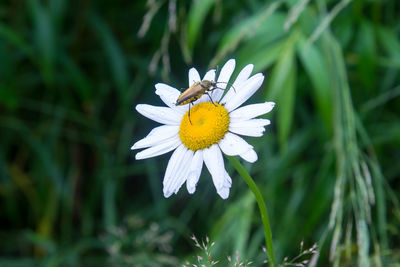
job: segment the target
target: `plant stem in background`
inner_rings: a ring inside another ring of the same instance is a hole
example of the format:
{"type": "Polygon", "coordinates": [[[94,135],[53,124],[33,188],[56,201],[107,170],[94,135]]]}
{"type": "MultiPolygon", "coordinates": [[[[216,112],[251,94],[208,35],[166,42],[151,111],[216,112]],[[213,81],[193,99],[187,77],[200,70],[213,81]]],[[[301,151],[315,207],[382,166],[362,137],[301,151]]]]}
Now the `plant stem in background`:
{"type": "Polygon", "coordinates": [[[261,193],[257,186],[252,178],[244,168],[236,157],[226,156],[230,162],[234,167],[250,188],[256,198],[261,215],[261,219],[262,219],[265,236],[268,258],[269,256],[269,263],[271,267],[276,266],[275,261],[273,247],[272,236],[267,209],[261,193]]]}

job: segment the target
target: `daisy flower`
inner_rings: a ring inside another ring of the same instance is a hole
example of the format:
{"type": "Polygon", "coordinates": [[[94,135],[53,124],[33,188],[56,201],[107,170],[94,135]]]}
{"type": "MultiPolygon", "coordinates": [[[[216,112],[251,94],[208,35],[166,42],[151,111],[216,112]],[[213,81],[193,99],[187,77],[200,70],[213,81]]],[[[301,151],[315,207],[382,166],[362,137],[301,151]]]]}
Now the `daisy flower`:
{"type": "Polygon", "coordinates": [[[165,197],[176,194],[185,182],[189,193],[194,194],[201,173],[204,162],[211,175],[214,185],[218,194],[224,199],[228,198],[232,181],[224,166],[223,153],[230,156],[239,156],[246,161],[253,163],[259,159],[253,147],[238,135],[257,137],[262,136],[266,125],[271,124],[268,119],[255,118],[267,113],[273,109],[275,103],[269,102],[255,104],[239,107],[254,94],[263,82],[264,76],[260,73],[250,76],[254,66],[250,64],[243,68],[232,85],[233,90],[229,90],[223,95],[225,89],[235,68],[235,59],[230,59],[222,68],[217,80],[215,70],[208,71],[202,79],[195,68],[189,69],[189,87],[196,82],[204,80],[216,81],[219,89],[213,90],[203,95],[190,106],[190,122],[189,118],[189,104],[178,107],[175,103],[182,92],[166,84],[160,83],[155,85],[156,93],[168,107],[163,107],[144,104],[138,104],[135,109],[142,115],[163,125],[155,128],[144,138],[136,142],[131,149],[147,148],[135,155],[137,160],[153,157],[175,150],[168,163],[163,182],[163,192],[165,197]]]}

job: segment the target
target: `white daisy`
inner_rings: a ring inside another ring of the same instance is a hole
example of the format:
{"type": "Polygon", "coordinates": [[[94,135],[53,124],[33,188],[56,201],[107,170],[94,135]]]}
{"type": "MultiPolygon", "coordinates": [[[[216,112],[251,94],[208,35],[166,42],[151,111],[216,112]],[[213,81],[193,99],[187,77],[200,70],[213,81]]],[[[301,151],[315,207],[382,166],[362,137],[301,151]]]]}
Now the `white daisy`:
{"type": "MultiPolygon", "coordinates": [[[[214,90],[209,93],[214,103],[210,102],[209,96],[205,94],[191,105],[189,123],[188,110],[188,104],[183,106],[176,106],[175,103],[181,92],[171,86],[161,83],[155,85],[156,93],[168,107],[153,106],[145,104],[138,104],[135,109],[142,115],[164,125],[155,128],[144,138],[135,143],[131,149],[147,148],[136,154],[136,160],[154,157],[175,150],[168,163],[163,182],[163,193],[166,198],[177,193],[182,185],[186,182],[187,189],[190,194],[194,193],[201,173],[204,162],[210,173],[217,192],[224,200],[228,197],[232,181],[224,166],[224,161],[221,151],[230,156],[238,156],[251,163],[255,162],[258,158],[254,148],[238,135],[258,137],[262,136],[266,125],[270,124],[269,120],[255,118],[271,111],[275,104],[271,102],[247,105],[239,108],[261,85],[264,79],[263,74],[258,73],[250,77],[254,65],[250,64],[241,70],[232,86],[235,90],[230,90],[222,97],[224,90],[214,90]]],[[[230,59],[221,69],[217,82],[219,88],[225,89],[235,67],[235,59],[230,59]]],[[[190,68],[189,73],[189,87],[194,83],[202,80],[196,68],[190,68]]],[[[215,70],[210,70],[205,75],[203,80],[215,81],[215,70]]]]}

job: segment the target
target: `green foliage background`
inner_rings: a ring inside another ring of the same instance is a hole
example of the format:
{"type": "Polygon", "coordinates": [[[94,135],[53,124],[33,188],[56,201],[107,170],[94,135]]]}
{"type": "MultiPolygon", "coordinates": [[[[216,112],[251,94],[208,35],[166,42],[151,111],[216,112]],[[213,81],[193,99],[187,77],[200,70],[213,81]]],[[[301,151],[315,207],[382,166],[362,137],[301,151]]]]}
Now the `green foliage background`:
{"type": "Polygon", "coordinates": [[[264,243],[262,226],[254,199],[245,184],[227,163],[227,168],[233,179],[232,191],[228,200],[221,200],[216,193],[208,173],[204,172],[194,195],[189,195],[183,187],[178,194],[164,200],[162,193],[162,179],[169,155],[136,162],[129,146],[149,132],[157,124],[140,116],[133,108],[139,103],[162,105],[154,93],[154,83],[164,82],[179,88],[187,86],[187,70],[194,65],[203,75],[209,67],[221,66],[228,58],[237,58],[237,70],[249,63],[255,64],[255,71],[266,74],[264,85],[249,102],[274,101],[278,104],[268,116],[273,122],[262,138],[247,138],[257,151],[259,159],[254,165],[245,165],[261,188],[269,210],[277,260],[298,255],[301,240],[307,249],[317,242],[319,250],[318,266],[399,266],[400,218],[399,189],[400,163],[400,3],[395,0],[326,0],[238,1],[206,0],[189,1],[177,0],[122,1],[2,0],[0,4],[0,246],[0,266],[176,266],[185,261],[197,262],[195,255],[203,255],[189,237],[194,233],[200,240],[208,235],[215,244],[212,249],[212,258],[219,261],[218,266],[228,266],[226,257],[238,251],[241,260],[250,259],[259,267],[267,257],[261,248],[264,243]]]}

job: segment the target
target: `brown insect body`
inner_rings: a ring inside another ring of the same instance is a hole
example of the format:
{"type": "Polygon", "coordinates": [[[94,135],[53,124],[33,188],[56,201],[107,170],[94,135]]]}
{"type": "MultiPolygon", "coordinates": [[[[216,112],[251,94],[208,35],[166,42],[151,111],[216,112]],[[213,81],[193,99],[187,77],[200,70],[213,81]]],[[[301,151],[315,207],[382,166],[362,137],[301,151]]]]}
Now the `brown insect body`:
{"type": "Polygon", "coordinates": [[[225,90],[222,88],[217,87],[217,82],[206,80],[202,80],[204,81],[196,82],[183,92],[181,94],[178,98],[175,104],[176,105],[182,105],[189,104],[189,105],[188,117],[191,124],[190,115],[190,104],[194,105],[193,104],[193,102],[199,99],[202,95],[207,94],[213,104],[215,105],[211,97],[211,96],[207,93],[217,89],[225,90]]]}
{"type": "Polygon", "coordinates": [[[176,102],[176,105],[183,105],[188,104],[195,101],[208,91],[213,91],[216,87],[216,83],[212,81],[204,80],[200,82],[196,82],[183,92],[182,93],[178,98],[176,102]]]}

